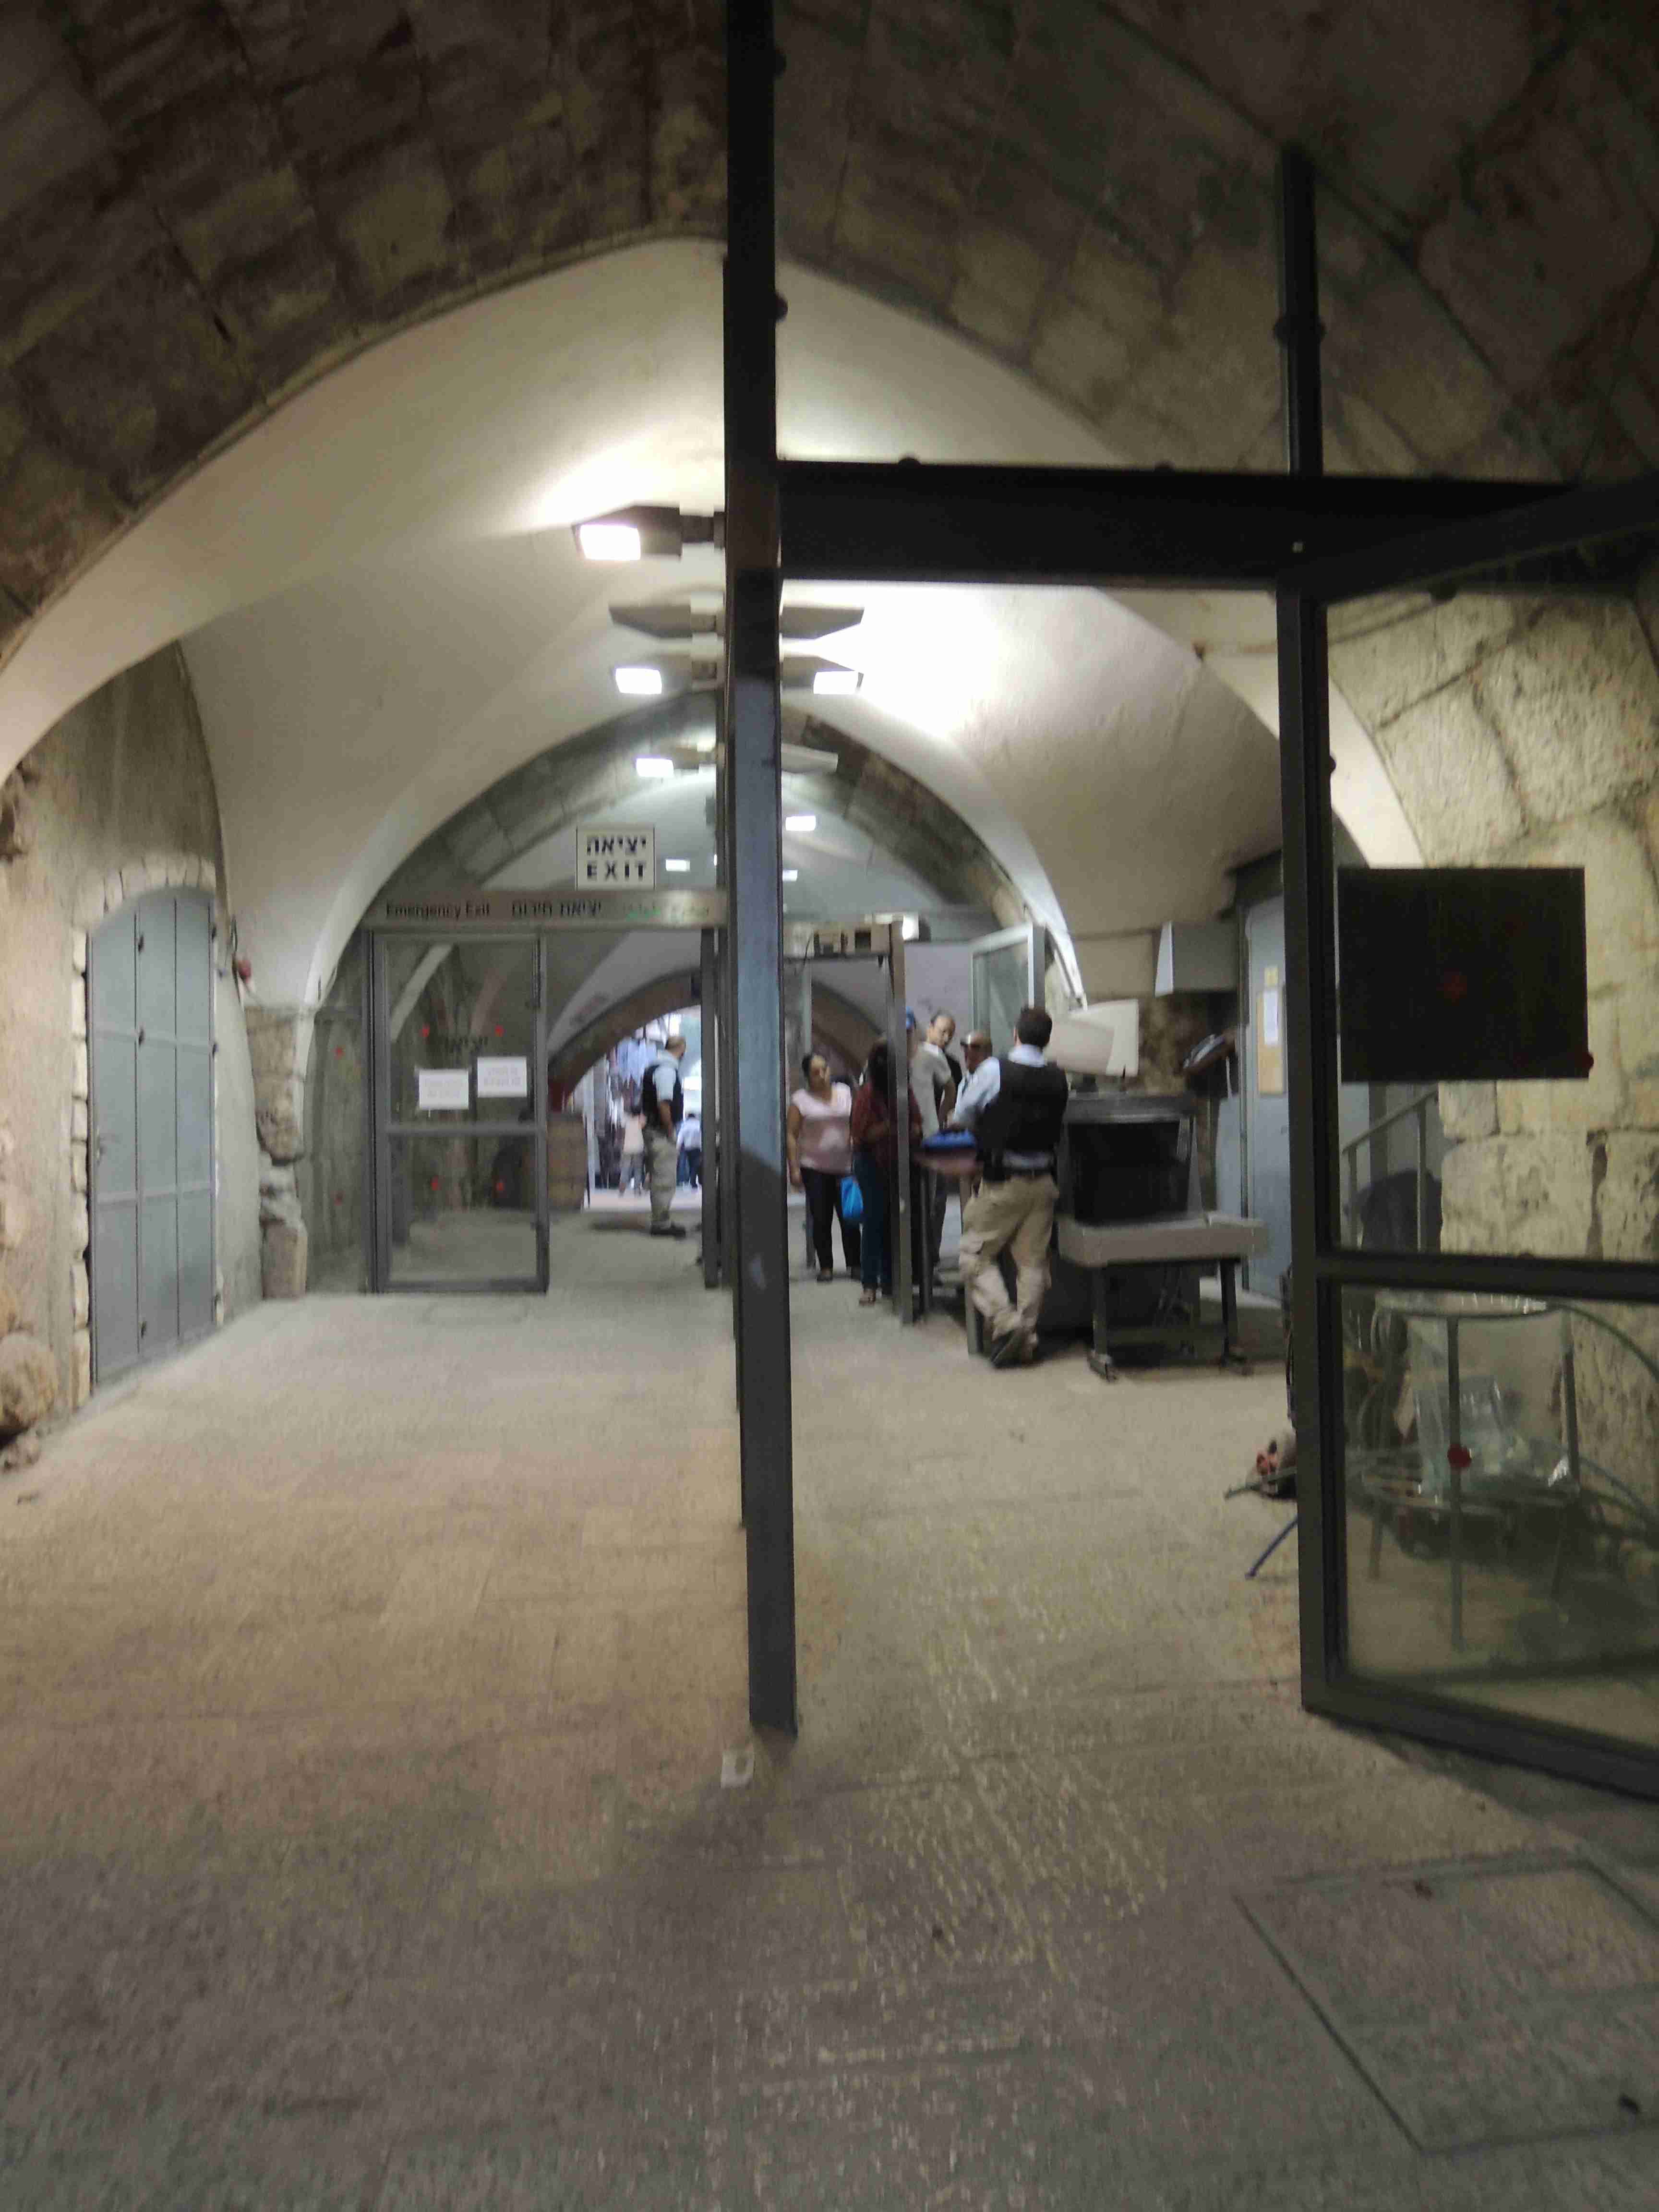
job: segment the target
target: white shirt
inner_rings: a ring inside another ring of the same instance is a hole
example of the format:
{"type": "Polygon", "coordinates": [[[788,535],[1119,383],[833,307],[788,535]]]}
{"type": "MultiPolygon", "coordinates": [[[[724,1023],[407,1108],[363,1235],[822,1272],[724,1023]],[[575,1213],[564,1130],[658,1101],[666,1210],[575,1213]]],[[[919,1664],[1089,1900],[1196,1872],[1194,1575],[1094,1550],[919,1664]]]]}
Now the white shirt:
{"type": "Polygon", "coordinates": [[[678,1141],[682,1148],[702,1148],[702,1136],[700,1116],[695,1112],[688,1111],[684,1115],[678,1131],[678,1141]]]}
{"type": "MultiPolygon", "coordinates": [[[[963,1085],[950,1121],[952,1127],[973,1130],[981,1112],[1000,1094],[1000,1062],[994,1055],[981,1063],[963,1085]]],[[[1037,1068],[1047,1065],[1043,1053],[1036,1048],[1017,1042],[1006,1056],[1012,1063],[1037,1068]]],[[[1007,1164],[1018,1168],[1039,1169],[1052,1164],[1052,1155],[1009,1152],[1004,1156],[1007,1164]]]]}
{"type": "Polygon", "coordinates": [[[948,1086],[952,1080],[949,1064],[940,1048],[925,1038],[918,1046],[910,1065],[909,1079],[912,1095],[921,1116],[924,1139],[939,1133],[937,1092],[939,1086],[948,1086]]]}

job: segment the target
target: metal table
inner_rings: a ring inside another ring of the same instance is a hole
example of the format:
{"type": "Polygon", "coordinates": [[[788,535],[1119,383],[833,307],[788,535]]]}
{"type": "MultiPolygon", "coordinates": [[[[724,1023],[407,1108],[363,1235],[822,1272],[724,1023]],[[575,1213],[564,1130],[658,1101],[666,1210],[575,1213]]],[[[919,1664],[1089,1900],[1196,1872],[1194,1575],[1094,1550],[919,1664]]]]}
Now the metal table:
{"type": "Polygon", "coordinates": [[[1145,1344],[1176,1345],[1219,1335],[1221,1364],[1246,1364],[1237,1342],[1237,1264],[1266,1245],[1268,1228],[1263,1220],[1216,1212],[1191,1212],[1121,1222],[1085,1224],[1064,1212],[1056,1216],[1057,1246],[1061,1255],[1091,1276],[1093,1342],[1088,1358],[1096,1373],[1109,1381],[1116,1379],[1116,1365],[1108,1338],[1108,1291],[1109,1273],[1131,1267],[1218,1265],[1221,1276],[1222,1319],[1219,1325],[1196,1321],[1120,1327],[1112,1334],[1118,1346],[1145,1344]]]}

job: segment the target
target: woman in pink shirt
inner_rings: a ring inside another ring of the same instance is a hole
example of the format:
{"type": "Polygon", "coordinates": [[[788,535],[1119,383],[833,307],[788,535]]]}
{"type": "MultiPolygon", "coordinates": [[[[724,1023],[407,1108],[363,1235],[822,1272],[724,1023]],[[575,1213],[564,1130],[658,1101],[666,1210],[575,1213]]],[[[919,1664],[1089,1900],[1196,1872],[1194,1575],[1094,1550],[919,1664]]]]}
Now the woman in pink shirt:
{"type": "Polygon", "coordinates": [[[847,1221],[842,1206],[841,1185],[853,1166],[848,1123],[854,1102],[848,1085],[833,1081],[824,1055],[811,1052],[801,1062],[805,1085],[793,1094],[787,1115],[787,1146],[790,1182],[805,1192],[811,1218],[819,1283],[833,1279],[830,1223],[832,1217],[840,1220],[842,1253],[849,1276],[860,1272],[860,1234],[859,1224],[847,1221]]]}

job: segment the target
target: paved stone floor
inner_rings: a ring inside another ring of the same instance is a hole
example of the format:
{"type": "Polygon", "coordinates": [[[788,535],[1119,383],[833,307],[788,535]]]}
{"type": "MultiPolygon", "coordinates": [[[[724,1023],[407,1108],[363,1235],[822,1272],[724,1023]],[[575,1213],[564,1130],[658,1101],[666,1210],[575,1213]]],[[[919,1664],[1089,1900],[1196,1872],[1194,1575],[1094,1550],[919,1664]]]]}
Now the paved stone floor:
{"type": "Polygon", "coordinates": [[[620,1214],[561,1224],[550,1299],[321,1297],[259,1311],[185,1357],[96,1401],[0,1498],[0,2206],[930,2208],[1650,2205],[1659,2191],[1659,1813],[1522,1774],[1413,1753],[1306,1718],[1293,1693],[1295,1593],[1288,1547],[1255,1584],[1241,1572],[1287,1510],[1220,1496],[1282,1404],[1277,1371],[1149,1370],[1103,1387],[1076,1353],[1007,1375],[969,1362],[950,1318],[905,1337],[843,1281],[795,1287],[802,1735],[759,1745],[744,1784],[744,1617],[727,1304],[700,1289],[692,1254],[620,1214]]]}

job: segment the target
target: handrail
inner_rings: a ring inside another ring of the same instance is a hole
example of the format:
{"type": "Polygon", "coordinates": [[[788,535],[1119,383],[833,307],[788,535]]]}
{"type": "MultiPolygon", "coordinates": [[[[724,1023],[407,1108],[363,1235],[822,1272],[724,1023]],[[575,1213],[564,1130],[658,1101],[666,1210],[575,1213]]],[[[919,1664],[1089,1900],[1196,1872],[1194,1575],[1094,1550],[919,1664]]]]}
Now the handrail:
{"type": "Polygon", "coordinates": [[[1428,1089],[1382,1117],[1340,1147],[1346,1170],[1347,1231],[1352,1237],[1357,1231],[1358,1206],[1358,1149],[1398,1122],[1414,1118],[1416,1127],[1416,1221],[1418,1249],[1428,1249],[1429,1227],[1427,1205],[1427,1110],[1431,1104],[1437,1104],[1438,1087],[1428,1089]]]}
{"type": "Polygon", "coordinates": [[[1343,1145],[1340,1149],[1345,1155],[1399,1121],[1419,1111],[1430,1103],[1438,1102],[1438,1087],[1427,1090],[1382,1117],[1358,1135],[1343,1145]]]}

